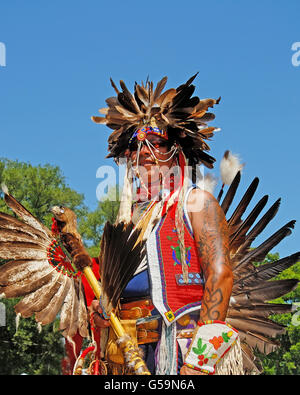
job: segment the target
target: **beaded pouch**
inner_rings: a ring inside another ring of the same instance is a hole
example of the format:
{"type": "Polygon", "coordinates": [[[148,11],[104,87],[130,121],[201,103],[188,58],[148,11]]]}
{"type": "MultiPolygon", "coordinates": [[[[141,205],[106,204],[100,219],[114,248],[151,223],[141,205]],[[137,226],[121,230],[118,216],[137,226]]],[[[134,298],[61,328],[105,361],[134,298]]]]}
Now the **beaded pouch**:
{"type": "Polygon", "coordinates": [[[199,323],[185,359],[185,365],[191,368],[202,371],[208,374],[214,374],[217,363],[220,361],[236,342],[238,338],[238,332],[228,324],[222,321],[207,321],[203,323],[199,323]]]}

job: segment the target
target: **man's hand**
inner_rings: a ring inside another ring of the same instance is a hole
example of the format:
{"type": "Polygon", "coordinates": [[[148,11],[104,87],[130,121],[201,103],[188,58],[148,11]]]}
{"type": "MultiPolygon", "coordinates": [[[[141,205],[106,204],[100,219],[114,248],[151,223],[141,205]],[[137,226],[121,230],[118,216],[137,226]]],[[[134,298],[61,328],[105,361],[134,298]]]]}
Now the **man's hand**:
{"type": "Polygon", "coordinates": [[[102,311],[98,300],[93,300],[91,304],[88,308],[90,314],[95,313],[93,317],[93,320],[96,327],[101,328],[106,328],[110,326],[110,321],[106,320],[101,317],[102,311]]]}

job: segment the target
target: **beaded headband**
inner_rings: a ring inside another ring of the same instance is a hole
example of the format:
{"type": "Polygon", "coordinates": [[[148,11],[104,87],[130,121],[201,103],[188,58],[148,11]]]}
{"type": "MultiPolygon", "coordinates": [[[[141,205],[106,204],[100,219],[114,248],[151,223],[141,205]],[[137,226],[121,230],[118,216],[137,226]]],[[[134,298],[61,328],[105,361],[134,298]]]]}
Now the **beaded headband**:
{"type": "Polygon", "coordinates": [[[157,127],[148,126],[144,126],[146,127],[141,128],[134,132],[132,136],[129,141],[129,145],[130,145],[136,137],[138,141],[143,141],[146,139],[147,135],[156,135],[166,140],[168,140],[168,136],[167,131],[163,131],[157,127]]]}

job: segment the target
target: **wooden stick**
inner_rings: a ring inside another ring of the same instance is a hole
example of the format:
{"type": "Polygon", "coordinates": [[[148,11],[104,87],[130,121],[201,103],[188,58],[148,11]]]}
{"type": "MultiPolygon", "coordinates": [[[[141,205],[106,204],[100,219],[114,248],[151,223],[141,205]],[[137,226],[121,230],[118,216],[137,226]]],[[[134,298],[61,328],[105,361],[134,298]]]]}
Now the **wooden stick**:
{"type": "MultiPolygon", "coordinates": [[[[130,362],[134,362],[134,366],[132,368],[136,375],[151,375],[144,361],[139,355],[138,351],[131,340],[126,333],[120,321],[114,313],[115,312],[111,312],[110,319],[111,325],[114,331],[120,342],[120,347],[125,355],[127,352],[130,357],[130,362]]],[[[97,299],[99,300],[101,295],[101,288],[91,268],[87,266],[83,270],[83,272],[97,299]]],[[[127,363],[127,358],[125,358],[125,359],[127,363]]]]}

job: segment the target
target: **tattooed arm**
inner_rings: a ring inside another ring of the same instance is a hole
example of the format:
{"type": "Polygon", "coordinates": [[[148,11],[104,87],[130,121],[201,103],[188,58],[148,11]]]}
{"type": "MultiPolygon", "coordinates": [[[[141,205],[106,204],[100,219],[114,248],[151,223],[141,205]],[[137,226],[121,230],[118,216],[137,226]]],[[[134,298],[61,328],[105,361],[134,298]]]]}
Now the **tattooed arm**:
{"type": "MultiPolygon", "coordinates": [[[[228,226],[223,211],[214,197],[208,192],[196,189],[191,192],[188,202],[188,209],[195,240],[197,245],[198,253],[205,282],[205,286],[200,313],[199,321],[203,322],[207,320],[218,320],[225,321],[230,297],[232,292],[233,278],[229,257],[229,243],[228,226]]],[[[181,371],[181,374],[200,374],[184,366],[181,371]]]]}
{"type": "Polygon", "coordinates": [[[228,226],[223,211],[214,197],[207,192],[199,190],[193,190],[191,199],[197,199],[195,206],[200,209],[190,213],[191,222],[197,247],[205,282],[205,287],[200,314],[200,322],[207,320],[225,320],[230,297],[232,292],[233,278],[229,257],[229,243],[228,226]]]}

